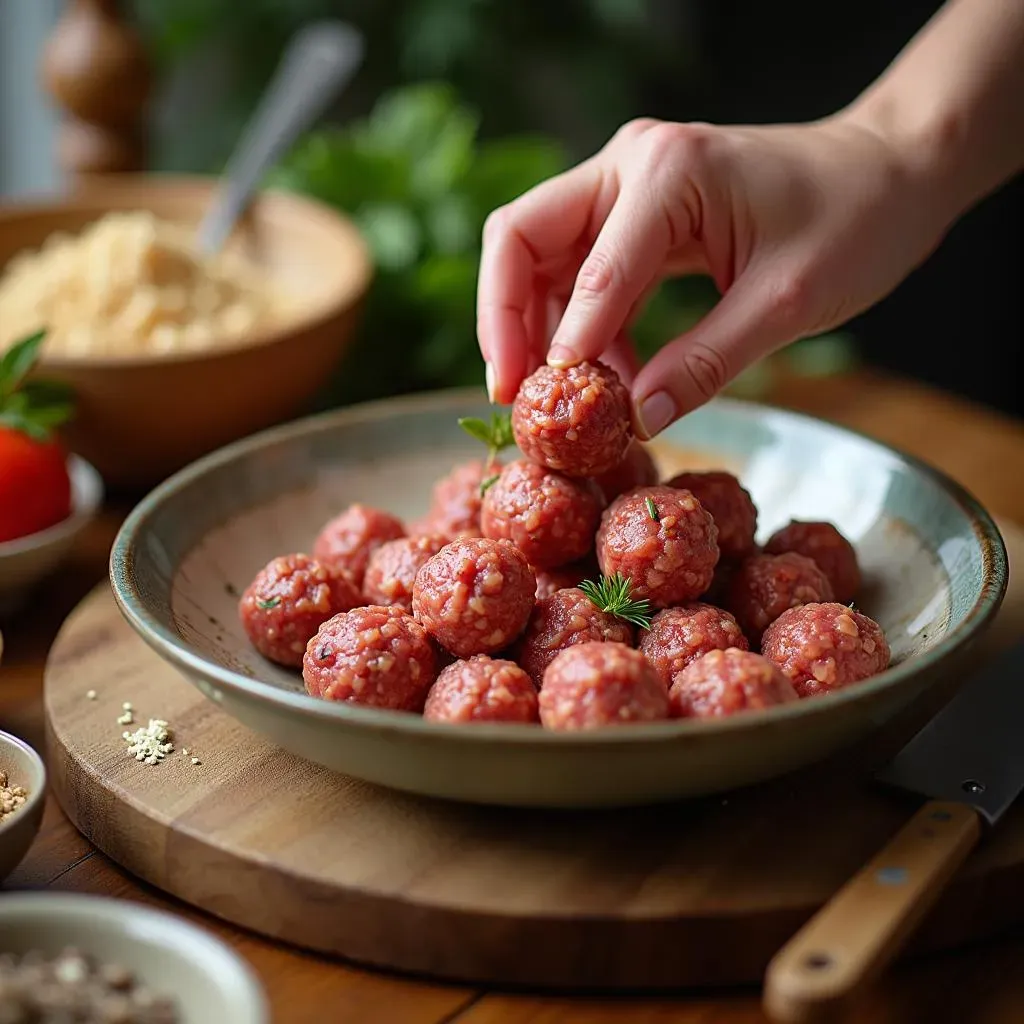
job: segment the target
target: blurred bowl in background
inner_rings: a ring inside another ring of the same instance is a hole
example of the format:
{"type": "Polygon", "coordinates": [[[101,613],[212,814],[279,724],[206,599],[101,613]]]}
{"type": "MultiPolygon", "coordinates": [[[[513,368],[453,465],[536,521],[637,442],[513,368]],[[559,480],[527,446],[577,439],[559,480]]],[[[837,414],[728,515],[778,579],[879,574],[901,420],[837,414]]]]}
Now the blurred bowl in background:
{"type": "Polygon", "coordinates": [[[47,779],[44,764],[38,753],[24,741],[8,733],[0,731],[0,770],[8,775],[8,786],[22,786],[27,792],[26,804],[0,822],[0,884],[14,870],[24,857],[38,833],[44,809],[47,779]]]}
{"type": "MultiPolygon", "coordinates": [[[[68,383],[77,394],[77,415],[63,432],[71,449],[92,463],[112,488],[146,489],[200,456],[237,439],[302,413],[337,368],[351,339],[373,273],[369,252],[354,224],[329,207],[302,197],[270,190],[258,196],[236,230],[232,244],[297,300],[298,308],[283,326],[256,329],[241,341],[214,342],[204,351],[96,356],[43,352],[34,375],[68,383]]],[[[92,180],[73,194],[51,200],[0,205],[0,269],[19,252],[40,247],[55,232],[75,234],[112,211],[145,210],[164,220],[197,227],[213,197],[219,179],[154,175],[113,175],[92,180]]]]}
{"type": "Polygon", "coordinates": [[[68,470],[71,482],[72,510],[68,518],[46,529],[15,540],[0,542],[0,615],[5,615],[17,610],[35,588],[57,569],[70,552],[77,538],[93,518],[101,506],[104,494],[103,483],[96,469],[79,456],[71,455],[68,460],[68,470]]]}

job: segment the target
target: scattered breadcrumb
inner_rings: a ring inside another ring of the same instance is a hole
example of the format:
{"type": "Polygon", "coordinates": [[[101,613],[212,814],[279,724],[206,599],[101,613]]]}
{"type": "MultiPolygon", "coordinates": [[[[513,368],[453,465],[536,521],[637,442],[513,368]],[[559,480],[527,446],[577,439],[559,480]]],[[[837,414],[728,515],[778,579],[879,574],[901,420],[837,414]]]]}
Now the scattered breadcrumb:
{"type": "Polygon", "coordinates": [[[124,732],[122,737],[128,745],[127,752],[129,756],[134,756],[136,760],[153,766],[163,760],[167,754],[175,750],[171,740],[171,732],[166,721],[159,719],[150,719],[147,727],[137,729],[134,733],[124,732]]]}
{"type": "Polygon", "coordinates": [[[124,711],[128,712],[133,710],[133,705],[129,702],[125,702],[121,705],[124,711]]]}
{"type": "Polygon", "coordinates": [[[187,756],[190,754],[189,748],[185,747],[181,749],[181,751],[182,755],[187,756]]]}
{"type": "Polygon", "coordinates": [[[116,720],[117,724],[122,725],[128,725],[133,724],[134,721],[132,712],[129,710],[125,710],[116,720]]]}
{"type": "Polygon", "coordinates": [[[191,764],[194,765],[201,765],[201,760],[197,757],[192,756],[194,757],[191,757],[191,764]]]}
{"type": "Polygon", "coordinates": [[[91,701],[95,701],[97,698],[97,690],[90,689],[86,694],[86,698],[91,701]]]}

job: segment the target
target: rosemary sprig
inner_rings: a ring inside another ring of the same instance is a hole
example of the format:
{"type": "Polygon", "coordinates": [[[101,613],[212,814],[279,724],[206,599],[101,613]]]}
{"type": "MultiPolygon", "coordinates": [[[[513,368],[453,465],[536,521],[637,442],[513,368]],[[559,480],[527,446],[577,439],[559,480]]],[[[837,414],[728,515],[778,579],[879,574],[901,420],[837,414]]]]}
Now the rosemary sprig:
{"type": "Polygon", "coordinates": [[[479,418],[467,417],[459,418],[458,425],[471,436],[484,443],[488,448],[488,464],[492,464],[500,451],[515,444],[511,421],[511,413],[493,412],[489,423],[479,418]]]}
{"type": "Polygon", "coordinates": [[[648,513],[651,519],[656,522],[660,522],[660,516],[656,505],[652,497],[647,496],[645,500],[648,513]]]}
{"type": "Polygon", "coordinates": [[[587,580],[579,584],[579,588],[598,609],[641,628],[650,627],[651,614],[650,603],[645,599],[632,599],[632,580],[617,572],[610,577],[603,575],[597,583],[587,580]]]}

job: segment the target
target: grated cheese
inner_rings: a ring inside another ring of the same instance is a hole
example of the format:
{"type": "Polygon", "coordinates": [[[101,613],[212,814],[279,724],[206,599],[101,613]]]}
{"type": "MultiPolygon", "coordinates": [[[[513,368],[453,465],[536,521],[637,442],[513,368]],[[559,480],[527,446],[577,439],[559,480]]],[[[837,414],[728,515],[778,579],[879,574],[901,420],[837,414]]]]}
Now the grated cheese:
{"type": "Polygon", "coordinates": [[[153,766],[163,760],[167,754],[173,751],[174,747],[170,739],[171,734],[166,721],[159,719],[150,719],[147,727],[141,727],[133,733],[123,732],[123,738],[128,745],[127,752],[129,756],[134,756],[136,760],[153,766]]]}

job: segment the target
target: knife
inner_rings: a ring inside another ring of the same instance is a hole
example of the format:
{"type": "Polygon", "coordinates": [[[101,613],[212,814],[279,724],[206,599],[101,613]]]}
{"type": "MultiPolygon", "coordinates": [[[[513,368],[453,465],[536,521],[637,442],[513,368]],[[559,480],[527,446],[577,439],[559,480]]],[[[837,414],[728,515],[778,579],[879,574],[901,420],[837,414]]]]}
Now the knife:
{"type": "Polygon", "coordinates": [[[1019,642],[962,686],[949,703],[874,777],[880,784],[925,798],[925,803],[889,843],[855,876],[775,955],[766,972],[763,1002],[768,1017],[778,1022],[835,1021],[842,1009],[890,963],[986,830],[995,826],[1024,788],[1024,642],[1019,642]]]}

